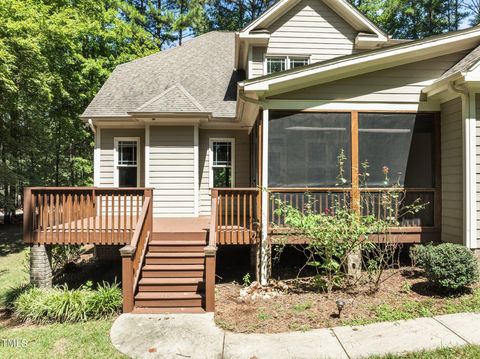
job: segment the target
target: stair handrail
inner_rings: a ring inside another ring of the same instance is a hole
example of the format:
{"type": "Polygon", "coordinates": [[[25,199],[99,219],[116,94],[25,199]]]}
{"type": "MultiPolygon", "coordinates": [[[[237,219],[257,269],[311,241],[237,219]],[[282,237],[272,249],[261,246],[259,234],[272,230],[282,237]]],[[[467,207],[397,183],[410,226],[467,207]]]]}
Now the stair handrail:
{"type": "Polygon", "coordinates": [[[137,222],[133,236],[130,244],[128,244],[120,249],[120,253],[122,257],[122,282],[123,304],[123,312],[126,313],[132,312],[134,308],[134,298],[140,277],[141,270],[149,243],[153,232],[153,202],[152,200],[153,190],[148,188],[145,192],[145,197],[141,214],[137,222]]]}
{"type": "Polygon", "coordinates": [[[218,190],[212,188],[211,195],[211,213],[210,226],[207,245],[204,250],[205,252],[205,308],[206,312],[214,312],[215,308],[215,278],[216,258],[217,246],[216,244],[217,238],[216,238],[218,222],[218,216],[217,212],[218,204],[218,190]]]}

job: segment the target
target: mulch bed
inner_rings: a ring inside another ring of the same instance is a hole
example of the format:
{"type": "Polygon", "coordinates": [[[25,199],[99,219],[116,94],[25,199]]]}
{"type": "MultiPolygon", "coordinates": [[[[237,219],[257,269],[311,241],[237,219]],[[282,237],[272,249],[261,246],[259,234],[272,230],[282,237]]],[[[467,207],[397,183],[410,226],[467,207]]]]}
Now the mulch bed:
{"type": "Polygon", "coordinates": [[[234,282],[216,285],[216,311],[215,318],[218,325],[230,331],[245,333],[275,333],[299,330],[306,330],[338,326],[363,318],[370,318],[375,315],[374,309],[381,305],[388,305],[395,308],[399,308],[406,302],[416,302],[429,301],[432,307],[442,307],[450,298],[443,295],[430,285],[420,270],[409,267],[404,267],[400,269],[390,270],[385,273],[386,280],[378,292],[371,294],[367,286],[359,286],[353,291],[335,291],[330,296],[325,293],[308,289],[302,289],[304,285],[292,285],[290,289],[286,291],[279,290],[277,295],[266,295],[267,299],[257,295],[252,301],[252,295],[246,296],[244,287],[234,282]],[[341,300],[345,302],[344,310],[339,318],[336,301],[341,300]]]}

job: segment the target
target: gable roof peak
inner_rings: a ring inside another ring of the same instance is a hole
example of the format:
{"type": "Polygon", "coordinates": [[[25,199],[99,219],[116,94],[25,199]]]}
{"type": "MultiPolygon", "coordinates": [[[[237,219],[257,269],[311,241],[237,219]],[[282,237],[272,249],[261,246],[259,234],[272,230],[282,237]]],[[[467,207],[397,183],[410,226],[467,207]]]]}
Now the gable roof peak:
{"type": "MultiPolygon", "coordinates": [[[[353,27],[360,32],[372,34],[385,41],[389,40],[387,35],[351,4],[345,0],[316,0],[323,2],[353,27]]],[[[242,37],[258,30],[265,29],[272,23],[283,15],[294,6],[303,0],[280,0],[269,8],[269,9],[243,29],[239,33],[242,37]]]]}
{"type": "Polygon", "coordinates": [[[154,97],[137,108],[131,113],[164,113],[187,112],[198,112],[205,113],[207,112],[203,106],[178,82],[174,82],[171,86],[167,85],[167,89],[159,95],[154,97]]]}

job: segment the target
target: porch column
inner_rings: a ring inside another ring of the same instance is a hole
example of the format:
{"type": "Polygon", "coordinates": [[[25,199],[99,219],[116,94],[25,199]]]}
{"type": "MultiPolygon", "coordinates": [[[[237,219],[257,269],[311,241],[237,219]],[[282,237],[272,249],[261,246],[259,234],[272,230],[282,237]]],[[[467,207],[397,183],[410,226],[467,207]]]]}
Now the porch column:
{"type": "Polygon", "coordinates": [[[268,154],[269,120],[269,110],[264,108],[263,113],[262,144],[262,164],[261,201],[262,205],[261,222],[262,235],[261,236],[261,256],[260,260],[261,280],[261,285],[266,285],[270,276],[271,264],[271,255],[270,250],[271,250],[268,239],[268,203],[269,199],[268,188],[268,165],[269,161],[268,154]]]}
{"type": "Polygon", "coordinates": [[[463,128],[464,180],[463,189],[464,187],[464,242],[467,247],[473,249],[477,248],[477,223],[476,194],[476,93],[470,89],[462,96],[463,112],[464,121],[463,122],[463,128]]]}
{"type": "Polygon", "coordinates": [[[35,286],[41,288],[52,288],[52,278],[51,255],[50,248],[45,245],[40,245],[34,244],[31,246],[30,257],[30,282],[35,286]]]}

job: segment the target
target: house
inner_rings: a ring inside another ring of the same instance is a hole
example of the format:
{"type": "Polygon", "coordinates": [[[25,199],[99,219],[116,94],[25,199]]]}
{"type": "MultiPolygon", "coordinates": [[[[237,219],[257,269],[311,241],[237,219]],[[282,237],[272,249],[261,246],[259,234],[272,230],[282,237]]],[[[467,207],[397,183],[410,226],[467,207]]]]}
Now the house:
{"type": "Polygon", "coordinates": [[[400,223],[398,240],[409,244],[437,240],[460,243],[474,250],[480,247],[480,188],[477,184],[480,166],[480,134],[477,123],[480,100],[480,27],[475,27],[415,41],[400,41],[389,37],[344,0],[282,0],[240,32],[209,32],[180,46],[118,66],[82,115],[95,134],[95,188],[30,188],[25,190],[25,241],[32,244],[32,281],[48,284],[47,248],[51,244],[91,243],[100,250],[119,247],[122,256],[124,311],[142,313],[196,311],[213,311],[216,249],[222,245],[249,245],[262,282],[268,280],[271,223],[282,223],[275,213],[275,195],[301,207],[307,191],[315,195],[321,211],[328,207],[328,193],[343,193],[348,200],[359,199],[382,186],[381,168],[386,165],[407,193],[406,202],[421,199],[431,205],[421,213],[400,223]],[[337,156],[344,151],[346,186],[337,186],[337,156]],[[359,185],[359,170],[366,159],[369,163],[371,175],[366,189],[359,185]]]}

